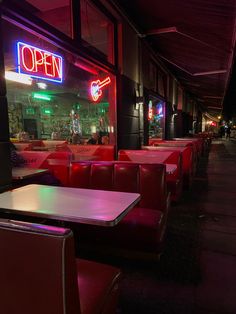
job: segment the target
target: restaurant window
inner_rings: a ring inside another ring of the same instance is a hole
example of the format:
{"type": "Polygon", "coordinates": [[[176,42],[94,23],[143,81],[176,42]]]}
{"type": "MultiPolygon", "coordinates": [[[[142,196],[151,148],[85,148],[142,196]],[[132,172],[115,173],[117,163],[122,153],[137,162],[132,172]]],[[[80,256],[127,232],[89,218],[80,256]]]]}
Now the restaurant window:
{"type": "Polygon", "coordinates": [[[34,15],[38,17],[52,26],[72,38],[72,28],[71,5],[71,0],[26,0],[28,6],[28,10],[34,15]]]}
{"type": "Polygon", "coordinates": [[[114,25],[111,21],[90,2],[87,0],[80,0],[81,9],[80,7],[81,13],[81,36],[87,46],[91,46],[97,49],[108,62],[114,64],[114,25]]]}
{"type": "Polygon", "coordinates": [[[165,102],[156,97],[152,96],[149,96],[148,105],[148,112],[149,132],[149,138],[164,138],[165,114],[165,102]]]}
{"type": "Polygon", "coordinates": [[[60,139],[72,142],[76,139],[76,143],[85,143],[92,133],[98,133],[107,137],[110,144],[115,144],[115,107],[115,76],[69,52],[62,49],[47,41],[39,35],[32,34],[5,20],[4,21],[4,47],[5,69],[9,117],[9,126],[11,137],[17,137],[19,133],[26,132],[31,139],[60,139]]]}

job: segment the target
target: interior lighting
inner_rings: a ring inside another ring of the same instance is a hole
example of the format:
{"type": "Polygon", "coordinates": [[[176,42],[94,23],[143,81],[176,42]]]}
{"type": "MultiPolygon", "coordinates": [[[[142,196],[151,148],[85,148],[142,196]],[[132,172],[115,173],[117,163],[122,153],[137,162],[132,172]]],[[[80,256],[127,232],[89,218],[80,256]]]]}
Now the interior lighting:
{"type": "Polygon", "coordinates": [[[92,125],[91,128],[91,133],[96,133],[96,126],[92,125]]]}
{"type": "Polygon", "coordinates": [[[43,108],[42,110],[45,115],[51,115],[52,113],[52,109],[50,108],[43,108]]]}
{"type": "Polygon", "coordinates": [[[33,93],[33,98],[36,99],[50,101],[51,99],[51,97],[50,96],[45,94],[33,93]]]}
{"type": "Polygon", "coordinates": [[[37,82],[39,83],[36,83],[38,87],[38,88],[46,90],[45,89],[47,88],[47,84],[42,82],[37,82]]]}
{"type": "Polygon", "coordinates": [[[8,80],[23,84],[28,85],[32,85],[32,78],[29,76],[25,74],[18,73],[11,71],[5,71],[5,78],[8,80]]]}

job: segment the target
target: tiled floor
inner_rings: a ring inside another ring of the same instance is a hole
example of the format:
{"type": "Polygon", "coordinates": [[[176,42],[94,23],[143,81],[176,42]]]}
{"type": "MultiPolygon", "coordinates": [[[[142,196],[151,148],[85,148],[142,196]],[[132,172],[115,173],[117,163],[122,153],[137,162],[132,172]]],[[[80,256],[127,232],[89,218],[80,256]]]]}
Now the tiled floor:
{"type": "Polygon", "coordinates": [[[213,141],[209,155],[202,158],[192,189],[185,193],[181,203],[173,207],[170,216],[165,249],[160,262],[150,262],[140,263],[132,261],[128,262],[123,261],[120,265],[124,274],[121,293],[119,313],[130,314],[142,313],[147,314],[235,314],[236,310],[236,141],[217,140],[213,141]]]}

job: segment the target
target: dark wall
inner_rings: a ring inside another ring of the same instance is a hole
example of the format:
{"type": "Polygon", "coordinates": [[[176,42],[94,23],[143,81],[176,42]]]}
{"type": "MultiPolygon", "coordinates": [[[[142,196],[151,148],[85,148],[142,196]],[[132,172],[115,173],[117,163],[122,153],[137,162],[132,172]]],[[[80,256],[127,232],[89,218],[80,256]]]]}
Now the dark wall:
{"type": "Polygon", "coordinates": [[[174,137],[175,137],[175,123],[176,115],[174,115],[175,112],[173,111],[172,106],[171,104],[167,102],[166,104],[165,113],[165,139],[169,140],[170,139],[174,137]]]}
{"type": "Polygon", "coordinates": [[[173,137],[182,137],[188,135],[190,130],[192,130],[192,127],[193,119],[191,115],[189,113],[183,112],[180,110],[179,109],[177,115],[175,118],[175,136],[173,137]]]}
{"type": "Polygon", "coordinates": [[[139,149],[141,145],[142,130],[140,130],[140,116],[139,109],[135,109],[136,101],[136,95],[135,91],[137,88],[137,83],[122,75],[118,77],[118,86],[117,90],[119,94],[118,93],[117,110],[117,143],[118,149],[139,149]]]}
{"type": "MultiPolygon", "coordinates": [[[[3,49],[2,32],[1,17],[0,19],[0,191],[5,190],[3,189],[8,188],[11,183],[11,164],[10,160],[9,139],[8,114],[7,102],[6,95],[6,87],[4,78],[5,74],[4,60],[3,55],[3,49]]],[[[0,12],[0,18],[1,16],[1,10],[0,12]]]]}

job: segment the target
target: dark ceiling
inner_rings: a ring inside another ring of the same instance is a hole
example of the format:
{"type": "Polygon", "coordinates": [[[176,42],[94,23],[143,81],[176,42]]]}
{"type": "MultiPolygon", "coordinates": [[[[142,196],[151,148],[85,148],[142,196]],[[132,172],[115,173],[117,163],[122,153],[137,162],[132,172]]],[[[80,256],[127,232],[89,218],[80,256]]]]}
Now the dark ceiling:
{"type": "Polygon", "coordinates": [[[223,109],[230,113],[233,102],[232,96],[236,101],[236,96],[232,89],[234,89],[234,84],[229,84],[231,78],[235,82],[234,76],[231,76],[235,50],[235,32],[236,10],[236,0],[137,0],[133,1],[121,0],[116,0],[116,2],[133,23],[140,33],[140,37],[148,41],[153,48],[170,70],[174,73],[186,90],[196,95],[199,101],[208,112],[215,115],[219,115],[223,109]]]}

